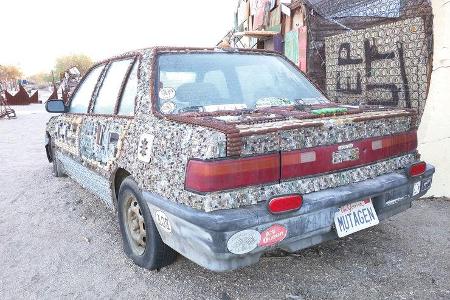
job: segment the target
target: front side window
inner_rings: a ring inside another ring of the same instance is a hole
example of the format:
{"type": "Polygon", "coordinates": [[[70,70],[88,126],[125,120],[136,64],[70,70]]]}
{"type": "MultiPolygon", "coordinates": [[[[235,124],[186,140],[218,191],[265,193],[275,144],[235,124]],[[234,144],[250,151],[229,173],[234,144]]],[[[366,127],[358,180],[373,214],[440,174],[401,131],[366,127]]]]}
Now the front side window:
{"type": "Polygon", "coordinates": [[[125,59],[127,60],[114,61],[109,68],[106,75],[99,92],[94,106],[93,113],[100,114],[114,114],[116,105],[121,87],[126,74],[134,59],[125,59]]]}
{"type": "Polygon", "coordinates": [[[321,104],[329,102],[314,85],[310,83],[300,71],[279,56],[271,55],[235,53],[201,53],[171,54],[161,54],[158,58],[158,74],[157,87],[158,109],[165,114],[172,114],[195,111],[200,112],[206,112],[222,110],[255,109],[265,107],[321,104]]]}
{"type": "Polygon", "coordinates": [[[74,113],[87,113],[87,112],[92,95],[97,83],[99,77],[105,65],[104,64],[98,66],[93,69],[87,74],[85,79],[82,81],[81,85],[73,96],[71,102],[69,112],[74,113]]]}

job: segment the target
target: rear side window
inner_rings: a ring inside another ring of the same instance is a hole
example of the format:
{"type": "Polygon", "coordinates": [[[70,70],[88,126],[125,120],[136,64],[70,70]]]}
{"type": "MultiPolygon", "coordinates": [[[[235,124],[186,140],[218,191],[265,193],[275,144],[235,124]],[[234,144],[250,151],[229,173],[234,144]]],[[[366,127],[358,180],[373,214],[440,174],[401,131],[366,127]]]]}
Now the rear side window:
{"type": "Polygon", "coordinates": [[[83,81],[73,97],[72,98],[69,111],[72,113],[87,113],[92,94],[97,83],[99,77],[105,65],[101,65],[90,71],[90,72],[83,81]]]}
{"type": "Polygon", "coordinates": [[[126,74],[128,70],[134,59],[125,59],[127,60],[114,61],[109,68],[106,75],[99,92],[97,98],[95,102],[93,113],[100,114],[114,114],[117,101],[122,84],[126,74]]]}
{"type": "Polygon", "coordinates": [[[118,113],[119,115],[132,116],[134,115],[135,104],[135,100],[137,92],[138,80],[138,71],[139,61],[136,61],[131,72],[122,96],[120,104],[118,113]]]}

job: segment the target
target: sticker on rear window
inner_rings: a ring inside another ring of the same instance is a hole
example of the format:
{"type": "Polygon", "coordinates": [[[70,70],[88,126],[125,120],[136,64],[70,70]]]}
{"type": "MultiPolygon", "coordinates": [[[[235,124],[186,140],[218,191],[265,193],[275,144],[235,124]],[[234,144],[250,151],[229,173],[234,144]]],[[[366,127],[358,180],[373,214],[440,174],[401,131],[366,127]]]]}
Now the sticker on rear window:
{"type": "Polygon", "coordinates": [[[165,88],[160,89],[159,94],[159,98],[163,100],[170,100],[174,98],[175,98],[176,92],[174,88],[169,87],[165,87],[165,88]]]}
{"type": "Polygon", "coordinates": [[[160,109],[162,113],[167,114],[168,114],[172,113],[175,109],[176,106],[174,102],[170,102],[170,101],[162,104],[160,109]]]}

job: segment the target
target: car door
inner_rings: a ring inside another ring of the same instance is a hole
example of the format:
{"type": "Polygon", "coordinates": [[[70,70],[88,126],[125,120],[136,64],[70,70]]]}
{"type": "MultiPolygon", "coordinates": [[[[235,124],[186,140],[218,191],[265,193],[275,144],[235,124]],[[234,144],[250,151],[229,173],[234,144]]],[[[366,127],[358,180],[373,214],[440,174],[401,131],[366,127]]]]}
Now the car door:
{"type": "Polygon", "coordinates": [[[122,144],[124,135],[133,118],[134,112],[134,97],[128,95],[130,88],[128,79],[137,68],[137,64],[135,56],[111,61],[107,66],[102,79],[98,86],[90,106],[90,113],[83,121],[80,134],[80,153],[83,164],[89,166],[97,172],[108,177],[113,170],[122,144]]]}
{"type": "Polygon", "coordinates": [[[58,148],[61,149],[58,158],[62,165],[64,172],[85,188],[98,196],[108,206],[113,208],[111,185],[109,179],[114,168],[125,133],[134,118],[136,93],[137,89],[137,78],[138,60],[135,56],[107,62],[92,68],[82,81],[71,99],[68,113],[61,116],[56,125],[56,139],[58,148]]]}
{"type": "Polygon", "coordinates": [[[64,164],[66,154],[68,154],[78,162],[80,159],[79,143],[80,127],[82,122],[88,111],[91,100],[99,79],[105,68],[106,64],[101,64],[91,69],[81,82],[75,91],[71,99],[68,110],[68,113],[58,116],[55,126],[55,133],[52,138],[59,153],[64,164]]]}

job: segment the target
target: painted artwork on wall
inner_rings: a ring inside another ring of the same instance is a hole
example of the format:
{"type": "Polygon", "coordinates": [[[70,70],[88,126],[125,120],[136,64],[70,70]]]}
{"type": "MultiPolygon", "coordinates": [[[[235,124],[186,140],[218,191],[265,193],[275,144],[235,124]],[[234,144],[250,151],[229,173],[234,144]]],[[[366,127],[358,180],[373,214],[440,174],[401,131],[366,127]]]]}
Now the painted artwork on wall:
{"type": "Polygon", "coordinates": [[[249,16],[250,10],[250,4],[249,0],[243,0],[239,1],[239,6],[237,10],[237,24],[239,27],[242,23],[246,22],[249,16]]]}
{"type": "Polygon", "coordinates": [[[298,65],[299,61],[298,40],[299,40],[298,31],[299,30],[292,30],[294,31],[287,32],[284,39],[285,44],[284,47],[284,55],[295,64],[298,65]]]}
{"type": "Polygon", "coordinates": [[[300,68],[303,72],[307,72],[307,62],[306,64],[307,53],[306,49],[307,45],[307,30],[306,26],[303,26],[298,29],[290,31],[291,32],[286,33],[284,40],[284,55],[300,68]]]}
{"type": "Polygon", "coordinates": [[[268,31],[272,31],[281,32],[281,6],[277,6],[279,7],[274,8],[270,13],[269,27],[267,29],[268,31]]]}
{"type": "Polygon", "coordinates": [[[254,17],[253,30],[256,30],[261,28],[264,26],[268,27],[270,23],[269,19],[270,17],[270,12],[275,6],[275,1],[271,0],[255,0],[251,3],[251,7],[250,10],[254,12],[254,17]]]}

